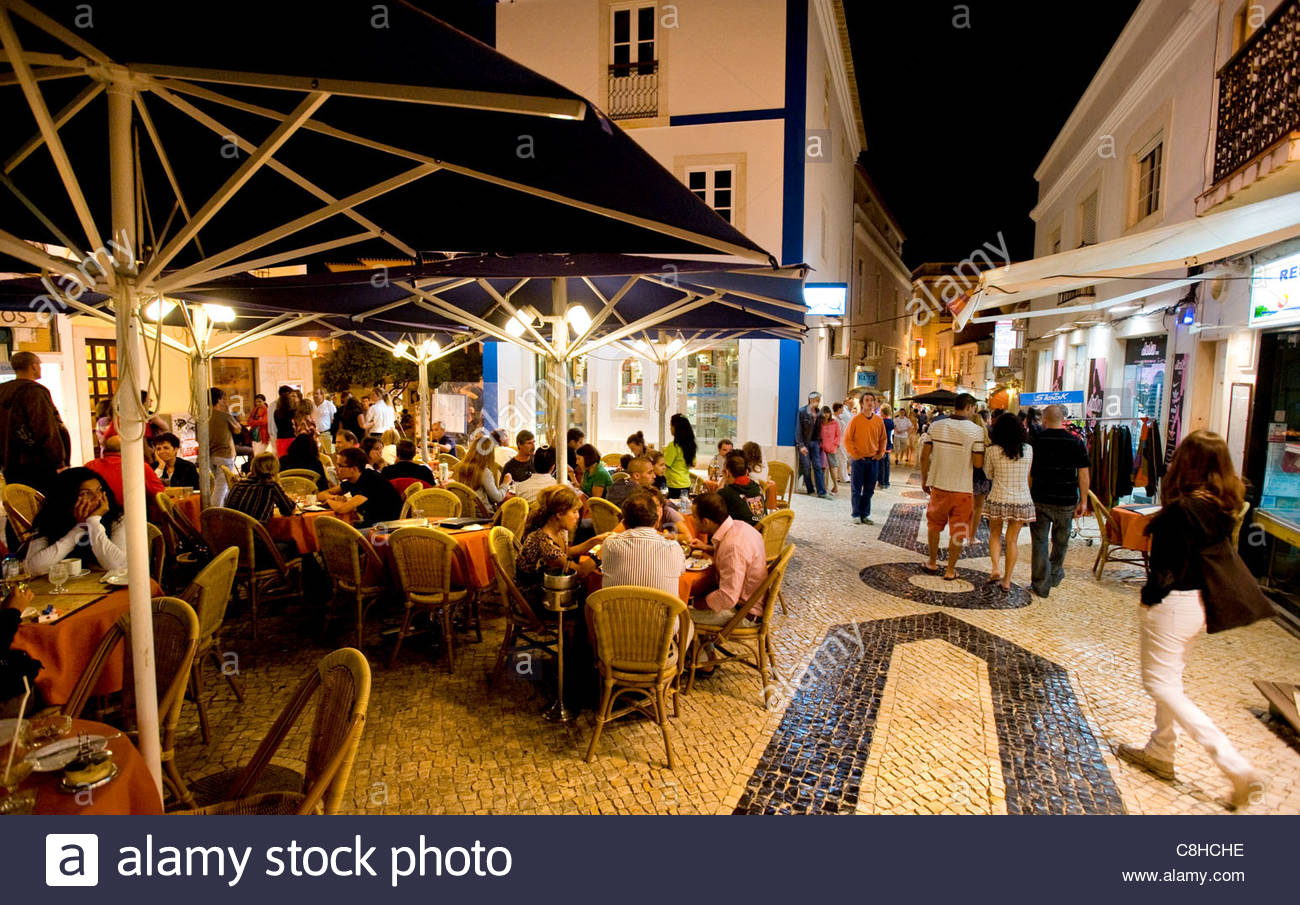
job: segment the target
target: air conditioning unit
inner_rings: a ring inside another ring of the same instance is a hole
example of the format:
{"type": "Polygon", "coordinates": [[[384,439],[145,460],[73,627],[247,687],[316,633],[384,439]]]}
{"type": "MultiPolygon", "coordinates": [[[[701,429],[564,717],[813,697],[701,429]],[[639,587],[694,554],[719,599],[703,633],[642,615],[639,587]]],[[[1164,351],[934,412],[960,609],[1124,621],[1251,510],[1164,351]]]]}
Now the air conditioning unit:
{"type": "Polygon", "coordinates": [[[836,326],[831,328],[832,333],[831,340],[832,358],[846,358],[850,356],[852,340],[852,330],[846,326],[836,326]]]}

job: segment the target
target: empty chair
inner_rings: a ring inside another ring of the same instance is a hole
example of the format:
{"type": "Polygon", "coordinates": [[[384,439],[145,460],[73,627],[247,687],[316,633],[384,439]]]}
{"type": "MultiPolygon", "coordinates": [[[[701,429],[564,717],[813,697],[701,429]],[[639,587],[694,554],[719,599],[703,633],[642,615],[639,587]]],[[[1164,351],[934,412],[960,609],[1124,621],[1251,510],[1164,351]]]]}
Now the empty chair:
{"type": "Polygon", "coordinates": [[[363,649],[364,619],[369,608],[391,590],[386,569],[375,549],[357,529],[334,516],[320,516],[314,524],[321,554],[334,587],[334,593],[329,615],[326,620],[332,618],[340,601],[345,600],[355,604],[356,626],[356,648],[363,649]]]}
{"type": "Polygon", "coordinates": [[[600,497],[593,497],[588,500],[588,505],[591,517],[592,527],[596,534],[602,534],[614,530],[620,522],[622,517],[621,510],[618,506],[600,497]]]}
{"type": "Polygon", "coordinates": [[[420,490],[406,498],[401,514],[402,518],[416,517],[414,513],[422,513],[425,518],[458,518],[462,513],[460,500],[450,491],[438,488],[420,490]]]}
{"type": "Polygon", "coordinates": [[[441,465],[444,464],[448,466],[449,470],[453,470],[460,464],[460,460],[454,456],[447,453],[442,453],[437,456],[437,463],[441,465]]]}
{"type": "Polygon", "coordinates": [[[204,798],[221,802],[185,813],[233,815],[338,813],[348,786],[356,753],[366,719],[371,687],[370,667],[361,651],[346,647],[326,655],[303,680],[263,740],[250,762],[241,770],[226,771],[193,784],[204,798]],[[313,699],[317,699],[315,718],[309,732],[299,733],[309,738],[303,773],[271,762],[313,699]],[[269,788],[273,791],[256,792],[257,788],[269,788]]]}
{"type": "Polygon", "coordinates": [[[524,533],[529,511],[529,507],[527,501],[519,497],[513,497],[504,501],[498,508],[492,523],[510,530],[515,539],[516,543],[522,543],[524,533]]]}
{"type": "Polygon", "coordinates": [[[44,501],[44,496],[36,489],[24,484],[13,483],[3,485],[3,507],[7,518],[19,542],[24,542],[31,537],[34,523],[44,501]]]}
{"type": "Polygon", "coordinates": [[[1140,565],[1146,570],[1150,548],[1135,548],[1124,545],[1122,527],[1110,511],[1090,489],[1087,493],[1089,503],[1098,524],[1100,536],[1100,547],[1093,568],[1095,578],[1100,581],[1103,576],[1105,565],[1109,562],[1121,562],[1132,565],[1140,565]],[[1118,555],[1115,550],[1130,551],[1138,555],[1118,555]]]}
{"type": "Polygon", "coordinates": [[[320,476],[311,469],[301,468],[291,468],[278,472],[278,478],[282,481],[286,478],[304,478],[311,481],[314,489],[320,476]]]}
{"type": "Polygon", "coordinates": [[[316,477],[307,478],[299,476],[286,475],[282,473],[278,477],[278,481],[285,492],[289,497],[312,495],[316,494],[318,489],[316,477]]]}
{"type": "Polygon", "coordinates": [[[724,625],[696,624],[694,643],[691,650],[689,691],[693,689],[696,669],[711,668],[719,664],[736,661],[759,671],[764,707],[768,703],[776,677],[775,661],[771,651],[770,632],[773,607],[780,590],[785,571],[796,549],[794,544],[785,547],[764,581],[749,599],[738,605],[732,618],[724,625]],[[754,660],[748,660],[739,654],[729,652],[726,645],[741,646],[754,655],[754,660]],[[706,644],[712,644],[713,654],[701,663],[700,656],[706,644]],[[761,615],[753,620],[747,616],[756,606],[761,606],[761,615]]]}
{"type": "Polygon", "coordinates": [[[225,677],[238,701],[244,703],[242,681],[236,673],[226,670],[223,658],[224,645],[220,636],[238,568],[239,548],[232,546],[219,553],[193,580],[180,597],[193,607],[197,615],[199,626],[198,643],[193,661],[190,690],[199,713],[201,734],[205,745],[210,741],[210,735],[206,701],[203,691],[203,665],[205,657],[211,657],[220,675],[225,677]]]}
{"type": "Polygon", "coordinates": [[[554,655],[556,651],[556,629],[539,618],[515,584],[515,562],[517,542],[509,529],[498,526],[490,529],[489,544],[495,577],[506,614],[505,632],[490,680],[493,684],[498,680],[508,660],[516,654],[540,651],[554,655]]]}
{"type": "Polygon", "coordinates": [[[165,492],[159,492],[154,496],[161,518],[158,525],[164,538],[166,569],[169,580],[178,586],[186,582],[196,574],[200,564],[211,556],[210,550],[197,529],[186,516],[178,511],[172,498],[165,492]]]}
{"type": "MultiPolygon", "coordinates": [[[[769,572],[773,567],[786,546],[786,540],[795,517],[791,509],[778,509],[763,517],[756,526],[763,537],[769,572]]],[[[783,592],[778,595],[782,613],[787,613],[783,592]]]]}
{"type": "Polygon", "coordinates": [[[667,697],[672,694],[675,714],[677,690],[685,655],[684,649],[690,625],[685,604],[672,594],[631,585],[598,590],[587,599],[587,619],[594,632],[597,660],[602,683],[601,701],[597,710],[595,728],[586,753],[586,761],[590,763],[606,723],[636,710],[655,721],[662,731],[668,769],[674,769],[674,758],[667,721],[667,697]],[[625,695],[634,695],[633,700],[616,710],[615,702],[625,695]]]}
{"type": "Polygon", "coordinates": [[[399,528],[388,539],[405,598],[405,610],[400,630],[389,663],[390,667],[395,663],[403,641],[408,634],[413,611],[417,609],[430,611],[441,627],[447,656],[449,672],[454,672],[454,636],[452,628],[452,610],[468,601],[469,591],[451,588],[452,557],[457,553],[456,541],[444,532],[428,527],[399,528]]]}
{"type": "Polygon", "coordinates": [[[775,498],[772,508],[777,509],[789,508],[795,484],[795,473],[791,467],[782,462],[773,461],[769,463],[768,470],[769,479],[775,483],[775,498]]]}
{"type": "Polygon", "coordinates": [[[602,456],[601,461],[605,466],[612,468],[617,468],[621,467],[622,461],[622,455],[618,453],[609,453],[602,456]]]}
{"type": "Polygon", "coordinates": [[[286,558],[275,545],[265,527],[259,522],[244,513],[220,507],[210,507],[201,513],[203,534],[212,546],[219,549],[233,546],[239,548],[239,563],[236,575],[236,582],[245,586],[249,593],[251,610],[253,639],[257,641],[259,604],[262,598],[271,599],[301,596],[302,556],[286,558]]]}
{"type": "Polygon", "coordinates": [[[486,508],[476,492],[466,484],[452,480],[445,485],[445,489],[455,495],[460,502],[462,513],[467,516],[487,517],[491,515],[486,508]]]}
{"type": "MultiPolygon", "coordinates": [[[[178,801],[187,806],[192,805],[192,798],[175,762],[175,734],[198,640],[199,624],[194,610],[184,601],[171,597],[159,597],[152,600],[155,675],[158,694],[158,710],[164,781],[178,801]]],[[[118,645],[130,637],[130,614],[125,612],[107,631],[62,710],[63,714],[75,718],[80,716],[107,663],[118,645]]],[[[127,732],[136,732],[136,714],[131,643],[124,644],[123,711],[127,732]]]]}

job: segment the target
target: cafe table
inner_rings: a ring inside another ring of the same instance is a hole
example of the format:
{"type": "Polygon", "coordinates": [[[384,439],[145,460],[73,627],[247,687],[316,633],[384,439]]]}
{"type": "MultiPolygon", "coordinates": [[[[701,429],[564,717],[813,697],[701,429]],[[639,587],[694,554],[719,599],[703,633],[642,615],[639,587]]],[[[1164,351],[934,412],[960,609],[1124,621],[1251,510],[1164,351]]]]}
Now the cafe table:
{"type": "Polygon", "coordinates": [[[1134,551],[1150,552],[1150,537],[1146,535],[1145,531],[1151,520],[1162,508],[1158,505],[1129,505],[1127,506],[1116,506],[1111,509],[1112,521],[1109,527],[1110,535],[1107,539],[1112,544],[1134,551]]]}
{"type": "MultiPolygon", "coordinates": [[[[453,557],[452,584],[472,590],[491,588],[494,578],[491,564],[489,539],[490,527],[485,525],[479,528],[463,529],[441,529],[455,540],[457,547],[457,555],[453,557]]],[[[387,542],[392,532],[402,527],[430,527],[439,528],[439,519],[413,518],[386,522],[363,532],[379,554],[385,565],[392,569],[391,550],[387,542]]]]}
{"type": "Polygon", "coordinates": [[[267,530],[273,540],[292,543],[300,554],[311,554],[318,551],[319,545],[313,523],[320,517],[332,515],[351,521],[349,515],[337,516],[329,508],[305,510],[300,508],[291,516],[273,515],[266,523],[267,530]]]}
{"type": "Polygon", "coordinates": [[[201,497],[197,491],[184,496],[173,496],[172,500],[177,512],[186,517],[196,530],[201,530],[201,497]]]}
{"type": "MultiPolygon", "coordinates": [[[[51,594],[53,587],[44,575],[28,583],[34,595],[32,606],[43,611],[49,604],[65,614],[58,621],[45,623],[24,622],[18,628],[12,646],[27,653],[43,664],[34,683],[49,706],[61,706],[67,702],[81,675],[107,631],[119,617],[129,610],[129,594],[125,587],[117,588],[103,583],[106,572],[93,570],[87,575],[69,580],[63,594],[51,594]]],[[[92,694],[103,695],[121,690],[123,682],[123,651],[120,645],[109,659],[92,694]]],[[[160,597],[162,589],[151,581],[151,595],[160,597]]]]}
{"type": "Polygon", "coordinates": [[[19,787],[17,793],[35,790],[34,814],[42,815],[162,815],[163,806],[156,787],[143,758],[131,741],[115,728],[95,721],[75,719],[67,739],[83,734],[104,736],[118,770],[117,776],[101,787],[77,793],[63,792],[59,787],[64,771],[32,772],[19,787]]]}

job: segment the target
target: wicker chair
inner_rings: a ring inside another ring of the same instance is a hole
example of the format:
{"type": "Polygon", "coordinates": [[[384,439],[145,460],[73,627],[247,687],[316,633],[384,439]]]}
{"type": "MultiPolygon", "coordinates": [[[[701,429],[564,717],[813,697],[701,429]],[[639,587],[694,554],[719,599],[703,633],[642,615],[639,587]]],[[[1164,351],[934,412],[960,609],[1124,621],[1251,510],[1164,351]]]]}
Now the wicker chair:
{"type": "Polygon", "coordinates": [[[421,489],[431,488],[435,486],[418,478],[405,477],[389,479],[389,483],[393,486],[404,499],[411,494],[421,489]]]}
{"type": "Polygon", "coordinates": [[[243,475],[223,464],[218,466],[225,479],[226,485],[228,490],[234,487],[243,480],[243,475]]]}
{"type": "Polygon", "coordinates": [[[588,623],[593,629],[599,670],[602,682],[602,698],[596,714],[596,724],[585,757],[589,764],[606,723],[635,711],[655,721],[662,731],[668,769],[674,769],[674,757],[667,722],[667,697],[672,695],[674,716],[677,708],[677,696],[685,654],[684,649],[690,626],[685,604],[675,596],[655,589],[630,586],[600,589],[587,598],[586,607],[588,623]],[[636,698],[615,711],[615,701],[624,694],[635,694],[636,698]]]}
{"type": "Polygon", "coordinates": [[[1243,500],[1242,504],[1235,516],[1231,536],[1231,544],[1233,549],[1236,550],[1239,544],[1240,531],[1248,514],[1250,509],[1250,505],[1249,501],[1243,500]]]}
{"type": "Polygon", "coordinates": [[[158,526],[152,523],[147,523],[147,537],[149,550],[150,576],[160,587],[162,583],[162,574],[166,558],[166,546],[162,531],[158,526]]]}
{"type": "Polygon", "coordinates": [[[182,813],[202,815],[304,814],[335,814],[339,810],[348,787],[356,752],[366,719],[371,687],[371,672],[365,656],[354,648],[343,648],[324,656],[297,689],[244,769],[224,772],[194,783],[194,788],[203,798],[221,803],[182,813]],[[319,691],[319,699],[310,733],[300,733],[310,739],[305,759],[305,772],[270,763],[319,691]]]}
{"type": "Polygon", "coordinates": [[[615,468],[621,467],[622,459],[622,455],[618,453],[608,453],[601,457],[601,462],[608,467],[615,468]]]}
{"type": "Polygon", "coordinates": [[[490,517],[491,513],[489,513],[476,492],[466,484],[453,480],[444,485],[446,490],[456,496],[460,503],[462,513],[466,515],[476,515],[480,517],[490,517]]]}
{"type": "Polygon", "coordinates": [[[506,614],[505,632],[490,680],[491,684],[496,684],[508,660],[515,654],[542,650],[555,655],[557,634],[554,627],[540,619],[515,584],[517,542],[512,532],[504,527],[498,526],[491,529],[489,539],[490,554],[498,587],[506,614]]]}
{"type": "Polygon", "coordinates": [[[280,474],[278,481],[285,493],[291,497],[298,496],[313,495],[317,493],[318,489],[316,477],[308,478],[297,476],[280,474]]]}
{"type": "Polygon", "coordinates": [[[253,641],[257,641],[259,604],[265,595],[267,600],[288,597],[300,597],[302,592],[302,556],[286,559],[274,543],[266,529],[262,524],[244,513],[225,508],[210,507],[201,513],[202,533],[215,548],[222,549],[232,546],[239,548],[239,564],[236,574],[236,583],[244,585],[248,590],[251,608],[253,641]],[[270,565],[265,564],[269,557],[270,565]]]}
{"type": "Polygon", "coordinates": [[[785,571],[796,549],[794,544],[785,547],[764,581],[750,598],[736,607],[735,615],[724,625],[709,625],[698,622],[695,626],[696,634],[690,657],[690,679],[687,689],[688,693],[693,689],[696,670],[702,668],[711,668],[724,662],[737,661],[758,671],[762,687],[764,706],[767,706],[777,676],[775,661],[772,654],[770,632],[774,605],[780,590],[785,571]],[[741,655],[728,653],[722,646],[724,642],[738,644],[754,655],[754,660],[744,659],[741,655]],[[699,661],[704,645],[709,643],[714,646],[714,655],[703,662],[699,661]],[[757,621],[748,620],[747,615],[755,606],[762,606],[761,614],[757,621]]]}
{"type": "Polygon", "coordinates": [[[440,623],[447,655],[449,672],[454,672],[454,635],[452,627],[452,610],[469,600],[471,594],[467,590],[451,588],[452,557],[458,554],[458,546],[452,537],[434,528],[409,527],[399,529],[390,536],[389,543],[405,598],[405,613],[389,663],[390,667],[395,663],[403,641],[408,634],[413,611],[418,608],[431,611],[440,623]]]}
{"type": "Polygon", "coordinates": [[[200,562],[212,557],[210,550],[202,536],[188,518],[177,511],[174,501],[165,491],[155,494],[155,501],[162,516],[158,525],[163,536],[165,551],[170,580],[179,585],[181,580],[187,584],[198,571],[200,562]]]}
{"type": "Polygon", "coordinates": [[[772,509],[787,509],[790,505],[795,483],[795,475],[794,470],[784,463],[777,461],[771,461],[768,470],[769,479],[775,483],[775,498],[772,509]]]}
{"type": "Polygon", "coordinates": [[[602,498],[597,497],[588,499],[588,505],[590,512],[592,524],[595,534],[601,534],[614,530],[621,520],[622,515],[621,510],[618,506],[602,498]]]}
{"type": "Polygon", "coordinates": [[[304,478],[311,481],[313,486],[313,493],[320,475],[313,470],[302,468],[293,468],[280,471],[277,477],[282,481],[286,478],[304,478]]]}
{"type": "MultiPolygon", "coordinates": [[[[786,545],[786,540],[795,517],[791,509],[779,509],[770,513],[759,521],[756,527],[763,536],[768,567],[770,572],[786,545]]],[[[782,591],[778,595],[782,614],[788,614],[782,591]]]]}
{"type": "Polygon", "coordinates": [[[454,470],[461,460],[448,453],[443,453],[436,456],[436,461],[439,465],[444,464],[448,466],[449,470],[454,470]]]}
{"type": "Polygon", "coordinates": [[[203,663],[205,657],[210,657],[221,675],[225,677],[240,704],[244,701],[242,682],[236,672],[226,671],[223,659],[224,646],[220,637],[238,566],[239,549],[232,546],[222,552],[200,572],[180,596],[195,609],[199,623],[198,644],[192,666],[190,691],[199,713],[201,734],[205,746],[210,740],[210,733],[206,702],[203,691],[203,663]]]}
{"type": "MultiPolygon", "coordinates": [[[[164,782],[183,806],[192,806],[193,800],[175,762],[175,736],[198,640],[199,622],[194,610],[185,601],[172,597],[159,597],[152,600],[155,672],[158,700],[164,782]]],[[[81,715],[105,668],[118,646],[130,638],[130,615],[124,612],[107,631],[60,712],[75,719],[81,715]]],[[[129,642],[124,645],[123,710],[127,731],[134,734],[136,730],[136,715],[132,649],[129,642]]]]}
{"type": "Polygon", "coordinates": [[[1146,569],[1149,555],[1147,551],[1139,550],[1132,550],[1136,555],[1122,556],[1113,551],[1118,550],[1131,550],[1115,539],[1123,537],[1121,527],[1109,508],[1105,506],[1090,489],[1087,494],[1090,507],[1098,524],[1100,537],[1099,542],[1100,546],[1093,568],[1094,576],[1099,582],[1102,578],[1105,565],[1109,562],[1118,562],[1141,566],[1146,569]]]}
{"type": "Polygon", "coordinates": [[[7,518],[19,542],[25,542],[32,536],[34,522],[44,501],[44,496],[34,488],[24,484],[10,483],[3,486],[3,507],[7,518]]]}
{"type": "Polygon", "coordinates": [[[355,602],[356,627],[356,648],[363,649],[365,615],[372,605],[392,590],[387,571],[375,549],[360,532],[345,522],[332,516],[321,516],[314,524],[321,553],[325,563],[326,570],[334,585],[334,595],[326,622],[333,617],[340,599],[348,599],[355,602]]]}
{"type": "Polygon", "coordinates": [[[403,519],[413,517],[414,512],[422,512],[426,518],[454,518],[462,515],[461,503],[458,497],[450,491],[438,488],[420,490],[405,499],[401,515],[403,519]]]}
{"type": "Polygon", "coordinates": [[[509,529],[515,539],[516,543],[522,543],[527,521],[529,510],[527,501],[519,497],[513,497],[504,501],[498,508],[491,524],[509,529]]]}

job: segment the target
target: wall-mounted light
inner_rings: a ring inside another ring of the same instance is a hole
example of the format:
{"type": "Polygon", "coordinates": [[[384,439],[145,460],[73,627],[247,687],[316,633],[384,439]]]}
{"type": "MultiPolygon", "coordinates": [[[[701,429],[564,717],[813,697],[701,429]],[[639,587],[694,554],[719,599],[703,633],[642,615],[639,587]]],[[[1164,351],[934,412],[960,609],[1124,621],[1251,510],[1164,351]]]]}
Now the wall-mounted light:
{"type": "Polygon", "coordinates": [[[315,339],[311,339],[308,343],[308,348],[311,355],[315,356],[318,351],[319,347],[319,342],[315,339]]]}

